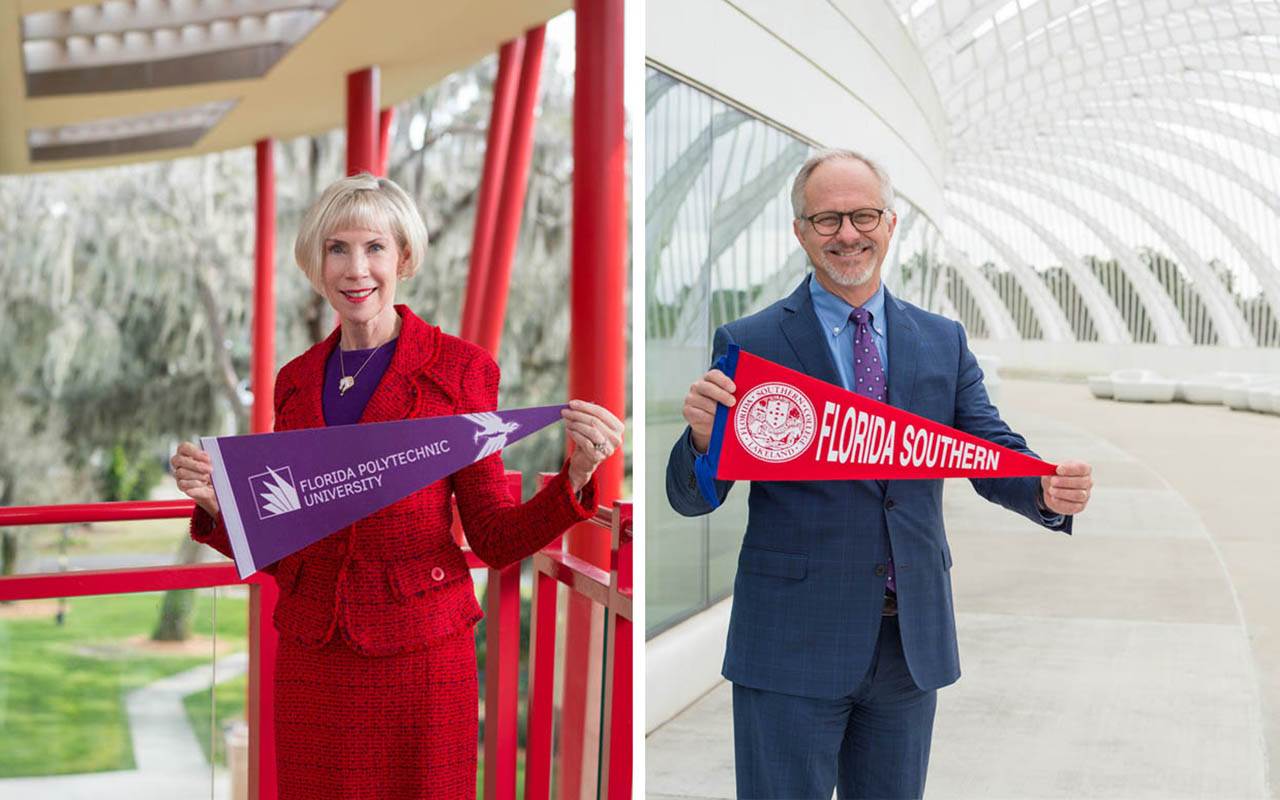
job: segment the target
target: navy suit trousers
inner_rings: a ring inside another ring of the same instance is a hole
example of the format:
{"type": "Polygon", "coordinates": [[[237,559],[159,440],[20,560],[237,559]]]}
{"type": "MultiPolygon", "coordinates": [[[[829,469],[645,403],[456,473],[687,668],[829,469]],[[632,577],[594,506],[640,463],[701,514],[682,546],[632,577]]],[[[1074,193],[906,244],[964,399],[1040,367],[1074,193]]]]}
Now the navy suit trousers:
{"type": "Polygon", "coordinates": [[[921,691],[912,680],[903,652],[897,616],[883,617],[875,653],[868,673],[851,695],[832,699],[810,698],[733,685],[737,796],[751,799],[806,798],[829,800],[835,788],[839,798],[879,799],[923,797],[936,703],[937,690],[921,691]]]}

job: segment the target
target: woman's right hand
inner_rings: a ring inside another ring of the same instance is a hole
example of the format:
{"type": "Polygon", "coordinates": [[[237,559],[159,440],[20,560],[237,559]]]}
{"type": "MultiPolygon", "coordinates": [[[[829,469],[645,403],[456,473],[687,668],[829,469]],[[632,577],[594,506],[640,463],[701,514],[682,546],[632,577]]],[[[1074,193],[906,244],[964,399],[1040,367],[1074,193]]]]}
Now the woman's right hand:
{"type": "Polygon", "coordinates": [[[212,484],[212,463],[209,454],[190,442],[182,442],[170,462],[178,488],[212,516],[217,516],[219,508],[212,484]]]}

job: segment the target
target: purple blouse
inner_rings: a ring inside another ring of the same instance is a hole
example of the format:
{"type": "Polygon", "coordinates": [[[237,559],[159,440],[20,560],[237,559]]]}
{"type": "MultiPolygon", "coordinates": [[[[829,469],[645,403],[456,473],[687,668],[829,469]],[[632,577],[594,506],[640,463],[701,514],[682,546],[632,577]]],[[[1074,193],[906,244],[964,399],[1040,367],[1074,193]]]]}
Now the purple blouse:
{"type": "Polygon", "coordinates": [[[398,340],[398,336],[378,348],[344,351],[341,355],[341,359],[346,368],[346,374],[350,376],[359,371],[354,384],[345,394],[340,394],[339,385],[342,375],[339,354],[340,345],[335,347],[327,360],[322,395],[322,404],[325,421],[328,426],[354,424],[359,421],[367,404],[391,362],[398,340]]]}

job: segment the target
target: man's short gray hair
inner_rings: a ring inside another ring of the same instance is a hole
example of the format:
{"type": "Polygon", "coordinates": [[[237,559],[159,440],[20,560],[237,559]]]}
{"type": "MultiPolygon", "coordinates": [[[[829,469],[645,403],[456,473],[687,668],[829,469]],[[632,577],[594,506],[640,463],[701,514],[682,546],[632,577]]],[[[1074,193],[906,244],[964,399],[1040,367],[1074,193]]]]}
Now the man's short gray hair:
{"type": "Polygon", "coordinates": [[[895,198],[891,180],[886,170],[873,160],[857,152],[846,149],[822,149],[810,156],[801,168],[794,180],[791,193],[791,200],[795,218],[799,219],[805,216],[804,194],[808,179],[816,168],[827,161],[839,159],[861,161],[878,177],[881,189],[883,207],[892,209],[895,198]]]}

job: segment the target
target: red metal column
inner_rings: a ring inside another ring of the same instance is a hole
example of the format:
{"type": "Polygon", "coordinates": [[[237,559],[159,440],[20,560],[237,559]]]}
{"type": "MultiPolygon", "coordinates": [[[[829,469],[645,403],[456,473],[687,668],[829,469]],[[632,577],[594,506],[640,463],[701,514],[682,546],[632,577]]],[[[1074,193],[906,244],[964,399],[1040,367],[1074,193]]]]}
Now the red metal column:
{"type": "MultiPolygon", "coordinates": [[[[272,139],[256,142],[256,167],[255,268],[252,373],[251,382],[254,394],[251,430],[256,433],[270,431],[273,426],[274,344],[275,299],[274,295],[275,213],[274,149],[272,139]]],[[[247,711],[251,736],[250,759],[250,796],[256,800],[275,800],[277,791],[274,727],[274,704],[273,685],[278,637],[272,620],[278,592],[274,580],[268,578],[251,585],[249,615],[250,667],[248,675],[247,711]]]]}
{"type": "MultiPolygon", "coordinates": [[[[521,565],[517,563],[500,570],[489,568],[486,598],[486,647],[484,761],[484,796],[486,800],[515,800],[518,739],[520,622],[520,579],[521,565]]],[[[522,488],[520,472],[507,472],[509,496],[517,503],[521,502],[522,488]]]]}
{"type": "MultiPolygon", "coordinates": [[[[577,21],[574,117],[573,240],[572,260],[569,395],[602,404],[620,417],[625,414],[625,386],[626,368],[624,291],[627,272],[626,140],[623,101],[623,0],[579,0],[576,16],[577,21]]],[[[599,483],[598,503],[608,506],[620,495],[623,461],[620,453],[603,463],[597,472],[599,483]]],[[[610,543],[601,536],[569,535],[569,551],[607,568],[610,543]]]]}
{"type": "MultiPolygon", "coordinates": [[[[576,7],[576,51],[574,117],[573,249],[572,254],[569,395],[602,404],[620,417],[625,416],[625,290],[627,229],[625,120],[623,102],[623,0],[578,0],[576,7]]],[[[592,646],[592,611],[589,603],[570,601],[566,634],[565,697],[561,797],[576,798],[591,781],[594,765],[584,764],[585,749],[594,752],[593,742],[585,741],[588,720],[599,718],[597,692],[589,692],[600,678],[602,654],[592,646]]],[[[568,551],[607,569],[610,543],[586,526],[579,526],[566,536],[568,551]]],[[[609,505],[620,495],[623,469],[621,453],[600,465],[598,502],[609,505]]]]}
{"type": "MultiPolygon", "coordinates": [[[[558,584],[555,579],[539,571],[535,568],[531,614],[526,701],[526,738],[524,800],[550,800],[553,744],[554,690],[555,681],[558,584]]],[[[559,473],[540,473],[538,489],[545,488],[559,473]]],[[[544,551],[562,551],[563,536],[544,547],[544,551]]]]}
{"type": "Polygon", "coordinates": [[[275,303],[274,290],[275,224],[276,208],[275,197],[274,142],[270,138],[256,142],[255,274],[251,386],[254,397],[251,420],[251,433],[270,432],[273,424],[274,347],[275,303]]]}
{"type": "Polygon", "coordinates": [[[506,163],[524,43],[523,36],[501,45],[485,154],[485,161],[479,190],[466,296],[460,322],[460,337],[476,342],[480,312],[486,287],[492,240],[497,220],[497,210],[503,173],[506,163]]]}
{"type": "Polygon", "coordinates": [[[273,625],[273,615],[279,592],[273,577],[260,573],[250,578],[249,635],[248,706],[246,710],[251,737],[256,736],[256,742],[251,738],[249,754],[250,800],[277,800],[277,778],[274,727],[274,676],[277,658],[278,634],[273,625]]]}
{"type": "Polygon", "coordinates": [[[365,172],[376,173],[378,165],[378,130],[379,72],[377,67],[369,67],[347,74],[347,176],[365,172]]]}
{"type": "Polygon", "coordinates": [[[520,616],[520,564],[515,564],[500,570],[488,569],[488,586],[485,611],[487,619],[486,636],[488,654],[486,666],[485,687],[486,709],[484,739],[484,797],[488,800],[514,800],[516,791],[516,776],[518,737],[520,616]],[[499,713],[491,715],[487,712],[492,708],[499,713]]]}
{"type": "Polygon", "coordinates": [[[495,225],[494,240],[481,301],[477,335],[473,340],[496,357],[500,343],[509,291],[509,280],[524,208],[529,170],[532,158],[535,116],[546,26],[539,26],[525,32],[522,65],[511,133],[495,225]]]}
{"type": "Polygon", "coordinates": [[[390,130],[395,118],[395,107],[381,109],[379,117],[379,144],[378,169],[375,174],[382,177],[386,177],[389,165],[390,130]]]}
{"type": "Polygon", "coordinates": [[[526,758],[524,800],[546,800],[550,797],[553,724],[554,709],[555,649],[558,583],[552,577],[535,570],[528,668],[526,758]]]}

